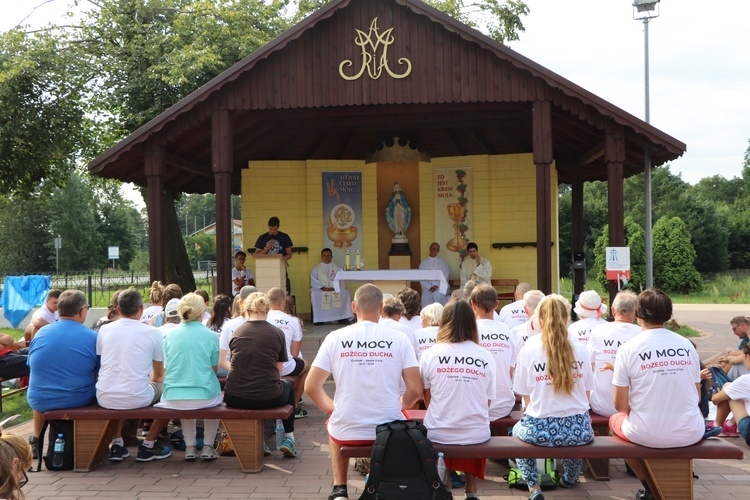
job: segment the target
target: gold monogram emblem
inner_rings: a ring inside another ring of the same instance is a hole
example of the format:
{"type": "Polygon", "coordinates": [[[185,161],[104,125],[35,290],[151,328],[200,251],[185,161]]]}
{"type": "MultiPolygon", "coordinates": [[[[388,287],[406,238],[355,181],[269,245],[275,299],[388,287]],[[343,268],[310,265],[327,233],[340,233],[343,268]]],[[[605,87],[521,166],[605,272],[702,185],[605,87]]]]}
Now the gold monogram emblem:
{"type": "Polygon", "coordinates": [[[394,42],[394,38],[392,34],[393,28],[390,28],[380,33],[377,25],[378,19],[376,16],[373,20],[367,33],[358,29],[356,31],[358,35],[355,39],[355,43],[361,48],[362,62],[362,66],[357,74],[349,76],[344,73],[344,68],[353,66],[352,60],[344,60],[340,63],[339,70],[340,76],[346,80],[350,81],[358,79],[363,75],[366,69],[371,79],[378,79],[384,70],[392,77],[398,79],[404,78],[410,74],[411,70],[411,62],[405,58],[398,58],[398,64],[407,66],[405,70],[402,74],[396,74],[390,69],[387,54],[389,46],[394,42]]]}

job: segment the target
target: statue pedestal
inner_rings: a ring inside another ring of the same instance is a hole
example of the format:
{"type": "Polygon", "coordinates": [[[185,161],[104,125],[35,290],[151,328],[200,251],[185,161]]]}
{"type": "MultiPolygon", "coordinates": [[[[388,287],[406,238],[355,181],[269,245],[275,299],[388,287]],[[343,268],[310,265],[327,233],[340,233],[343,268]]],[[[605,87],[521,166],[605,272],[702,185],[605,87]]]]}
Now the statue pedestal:
{"type": "Polygon", "coordinates": [[[288,266],[287,261],[280,255],[276,254],[274,255],[259,255],[255,257],[256,267],[255,277],[256,285],[259,291],[267,293],[272,288],[277,287],[286,290],[286,270],[288,266]]]}
{"type": "Polygon", "coordinates": [[[411,269],[411,255],[410,253],[406,255],[395,255],[389,254],[389,269],[411,269]]]}

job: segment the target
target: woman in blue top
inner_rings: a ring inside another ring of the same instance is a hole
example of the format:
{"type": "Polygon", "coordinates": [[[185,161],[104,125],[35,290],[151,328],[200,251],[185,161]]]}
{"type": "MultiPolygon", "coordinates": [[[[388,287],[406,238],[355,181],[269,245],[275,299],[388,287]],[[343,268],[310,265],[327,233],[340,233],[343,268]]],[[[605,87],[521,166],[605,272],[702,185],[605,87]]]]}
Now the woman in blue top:
{"type": "MultiPolygon", "coordinates": [[[[164,391],[161,402],[155,406],[184,410],[205,408],[219,405],[223,403],[219,382],[216,375],[219,353],[219,340],[216,334],[201,323],[206,307],[203,298],[193,293],[189,293],[180,300],[178,310],[182,323],[176,328],[168,332],[165,341],[165,354],[168,364],[164,382],[164,391]]],[[[209,461],[218,457],[212,446],[218,429],[219,419],[204,419],[204,445],[200,457],[209,461]]],[[[182,419],[181,423],[186,446],[185,459],[192,460],[198,457],[196,434],[196,419],[182,419]]]]}

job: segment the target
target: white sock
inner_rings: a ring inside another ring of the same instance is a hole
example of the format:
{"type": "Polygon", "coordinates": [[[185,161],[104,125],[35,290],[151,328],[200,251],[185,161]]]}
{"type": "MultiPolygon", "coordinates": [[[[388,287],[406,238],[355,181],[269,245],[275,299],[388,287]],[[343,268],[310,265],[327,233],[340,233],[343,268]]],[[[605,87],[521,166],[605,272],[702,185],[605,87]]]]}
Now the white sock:
{"type": "Polygon", "coordinates": [[[124,446],[124,441],[122,437],[114,439],[113,439],[111,444],[114,445],[124,446]]]}
{"type": "Polygon", "coordinates": [[[142,444],[145,448],[152,449],[154,446],[155,441],[150,441],[144,440],[142,443],[142,444]]]}
{"type": "Polygon", "coordinates": [[[294,443],[294,436],[293,432],[288,432],[290,433],[285,433],[285,437],[291,439],[294,443]]]}

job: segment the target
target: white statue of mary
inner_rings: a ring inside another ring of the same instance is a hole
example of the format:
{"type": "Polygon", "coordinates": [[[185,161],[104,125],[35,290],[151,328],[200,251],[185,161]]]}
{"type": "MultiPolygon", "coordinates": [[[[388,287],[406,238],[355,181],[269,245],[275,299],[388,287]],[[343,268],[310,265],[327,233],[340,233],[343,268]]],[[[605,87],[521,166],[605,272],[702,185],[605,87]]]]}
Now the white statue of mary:
{"type": "Polygon", "coordinates": [[[405,234],[411,219],[411,210],[405,195],[401,190],[399,183],[395,181],[393,192],[390,198],[389,203],[386,209],[386,219],[389,227],[394,233],[393,243],[407,242],[405,234]]]}

